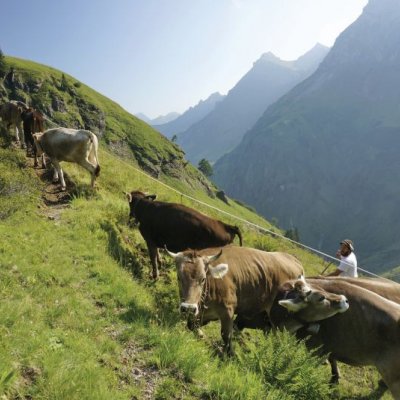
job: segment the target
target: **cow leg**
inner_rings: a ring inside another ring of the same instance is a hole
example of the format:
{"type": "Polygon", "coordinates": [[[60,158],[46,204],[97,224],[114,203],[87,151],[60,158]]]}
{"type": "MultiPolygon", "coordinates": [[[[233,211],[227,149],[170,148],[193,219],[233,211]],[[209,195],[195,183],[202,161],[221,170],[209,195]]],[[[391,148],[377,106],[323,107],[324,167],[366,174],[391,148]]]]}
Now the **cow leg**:
{"type": "Polygon", "coordinates": [[[58,176],[61,184],[61,190],[64,191],[66,190],[66,184],[64,179],[63,172],[58,160],[52,160],[52,163],[54,167],[54,174],[53,181],[56,181],[57,177],[58,179],[58,176]]]}
{"type": "Polygon", "coordinates": [[[26,144],[24,130],[22,128],[22,124],[20,120],[16,125],[16,130],[18,130],[20,134],[21,138],[20,139],[21,143],[20,144],[21,148],[26,148],[26,144]]]}
{"type": "Polygon", "coordinates": [[[95,185],[96,173],[96,165],[92,164],[88,159],[85,159],[78,163],[83,167],[83,168],[90,172],[91,176],[91,186],[93,189],[95,185]]]}
{"type": "MultiPolygon", "coordinates": [[[[15,133],[15,138],[17,143],[20,143],[19,131],[16,125],[14,125],[15,133]]],[[[11,129],[10,128],[12,125],[13,124],[8,124],[7,127],[7,129],[11,129]]]]}
{"type": "Polygon", "coordinates": [[[152,273],[153,279],[157,279],[159,276],[159,272],[158,268],[157,259],[158,250],[156,246],[151,243],[147,242],[147,244],[149,255],[153,270],[152,273]]]}
{"type": "Polygon", "coordinates": [[[388,388],[395,399],[400,399],[400,378],[399,361],[398,363],[399,356],[398,352],[394,351],[389,355],[382,354],[380,359],[376,364],[377,369],[381,375],[382,379],[379,383],[379,387],[382,392],[388,388]]]}
{"type": "Polygon", "coordinates": [[[340,372],[337,363],[336,359],[331,355],[329,355],[328,360],[330,364],[331,368],[331,375],[330,384],[333,385],[338,384],[339,382],[340,376],[340,372]]]}
{"type": "Polygon", "coordinates": [[[229,308],[224,311],[223,315],[220,316],[221,324],[221,334],[224,344],[224,353],[228,355],[229,357],[234,355],[233,344],[232,346],[233,324],[233,315],[234,315],[233,311],[234,310],[229,308]]]}
{"type": "Polygon", "coordinates": [[[156,254],[157,258],[157,262],[160,267],[162,266],[162,264],[160,256],[159,250],[157,247],[156,254]]]}

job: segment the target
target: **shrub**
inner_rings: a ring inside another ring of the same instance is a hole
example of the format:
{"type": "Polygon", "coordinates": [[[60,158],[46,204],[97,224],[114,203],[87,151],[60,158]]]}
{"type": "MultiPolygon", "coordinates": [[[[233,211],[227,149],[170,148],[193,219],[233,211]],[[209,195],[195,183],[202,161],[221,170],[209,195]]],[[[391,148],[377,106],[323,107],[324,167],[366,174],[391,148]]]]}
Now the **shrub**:
{"type": "Polygon", "coordinates": [[[292,398],[298,400],[321,400],[329,397],[330,391],[328,383],[328,378],[324,369],[319,366],[322,364],[322,359],[314,354],[310,354],[303,343],[298,343],[293,336],[286,332],[276,332],[278,333],[268,335],[265,339],[261,333],[255,335],[255,339],[247,344],[247,351],[240,355],[240,360],[243,367],[261,375],[267,392],[271,390],[281,390],[292,398]]]}

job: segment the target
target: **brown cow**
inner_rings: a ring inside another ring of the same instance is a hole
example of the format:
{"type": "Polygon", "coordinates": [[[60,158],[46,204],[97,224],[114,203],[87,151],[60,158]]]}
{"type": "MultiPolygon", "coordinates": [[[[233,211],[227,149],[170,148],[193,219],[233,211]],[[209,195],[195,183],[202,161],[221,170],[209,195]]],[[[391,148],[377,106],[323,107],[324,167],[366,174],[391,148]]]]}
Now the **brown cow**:
{"type": "Polygon", "coordinates": [[[180,204],[157,201],[154,201],[157,195],[148,195],[139,191],[133,191],[126,194],[129,202],[130,210],[130,217],[135,218],[139,225],[139,229],[147,245],[149,254],[153,269],[153,278],[155,279],[159,276],[158,266],[160,259],[158,248],[164,248],[165,246],[170,250],[174,252],[182,251],[188,249],[202,249],[212,247],[223,246],[230,243],[234,240],[235,235],[238,235],[240,242],[242,246],[242,237],[239,228],[211,218],[195,210],[180,204]]]}
{"type": "Polygon", "coordinates": [[[204,325],[210,321],[219,319],[221,323],[221,333],[224,344],[224,350],[229,355],[233,354],[232,339],[233,318],[235,314],[246,315],[250,320],[252,316],[265,312],[269,313],[271,307],[279,286],[285,281],[303,274],[303,267],[297,259],[289,254],[278,252],[266,252],[256,249],[233,246],[225,246],[218,254],[218,249],[206,249],[198,252],[188,251],[176,254],[168,252],[175,260],[177,271],[181,300],[180,308],[182,312],[187,312],[198,316],[200,324],[204,325]],[[219,265],[213,266],[217,260],[219,265]]]}
{"type": "MultiPolygon", "coordinates": [[[[340,276],[332,277],[321,277],[321,276],[314,279],[324,279],[329,280],[333,279],[340,280],[359,286],[372,291],[385,298],[400,304],[400,284],[390,280],[381,278],[362,278],[338,277],[340,276]]],[[[331,367],[331,383],[339,383],[340,373],[337,362],[331,354],[329,360],[331,367]]]]}
{"type": "MultiPolygon", "coordinates": [[[[31,108],[26,109],[28,110],[22,111],[21,116],[23,123],[23,127],[26,145],[27,145],[27,157],[28,155],[28,151],[31,150],[34,156],[34,166],[37,167],[38,165],[37,148],[34,142],[33,135],[34,133],[43,132],[44,130],[44,118],[43,114],[38,111],[31,108]]],[[[42,154],[42,167],[44,168],[46,167],[45,163],[44,154],[42,154]]]]}
{"type": "Polygon", "coordinates": [[[22,127],[22,121],[21,114],[23,111],[29,109],[25,103],[18,101],[11,101],[0,105],[0,117],[5,124],[8,131],[12,125],[15,127],[15,136],[17,143],[20,143],[22,148],[25,147],[24,133],[22,127]],[[21,134],[21,142],[19,136],[21,134]]]}
{"type": "MultiPolygon", "coordinates": [[[[369,290],[343,280],[333,279],[310,279],[303,283],[294,282],[289,292],[289,296],[294,293],[298,295],[292,300],[277,301],[282,305],[290,310],[294,315],[280,312],[275,304],[271,312],[272,321],[280,326],[291,325],[295,319],[297,323],[306,325],[312,312],[312,303],[307,301],[309,294],[325,296],[326,292],[345,295],[349,302],[349,311],[318,322],[318,331],[306,341],[307,346],[314,348],[321,347],[321,351],[325,354],[331,354],[334,359],[350,365],[375,365],[396,400],[400,398],[400,305],[392,301],[388,300],[369,290]],[[307,309],[307,315],[303,312],[307,309]]],[[[300,337],[304,337],[305,333],[298,330],[300,337]]]]}

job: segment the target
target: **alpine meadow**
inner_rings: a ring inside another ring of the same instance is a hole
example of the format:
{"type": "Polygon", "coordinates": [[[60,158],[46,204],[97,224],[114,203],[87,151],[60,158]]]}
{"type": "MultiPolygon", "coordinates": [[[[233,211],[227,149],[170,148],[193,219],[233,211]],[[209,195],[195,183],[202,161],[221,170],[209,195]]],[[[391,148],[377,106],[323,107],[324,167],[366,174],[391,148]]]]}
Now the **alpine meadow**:
{"type": "MultiPolygon", "coordinates": [[[[369,0],[358,19],[341,33],[332,48],[319,44],[294,61],[284,61],[271,52],[265,53],[225,96],[215,91],[184,112],[170,112],[157,118],[147,118],[147,111],[133,115],[122,106],[64,71],[0,50],[0,400],[351,400],[400,399],[400,319],[399,246],[395,239],[398,217],[395,208],[399,190],[396,158],[399,103],[395,71],[399,69],[400,7],[395,0],[369,0]],[[355,251],[362,261],[355,277],[343,276],[346,257],[355,251]],[[378,275],[369,277],[364,265],[378,275]],[[341,241],[335,259],[333,246],[341,241]],[[379,195],[369,193],[373,183],[379,195]],[[350,222],[343,229],[343,218],[350,222]]],[[[239,1],[230,6],[240,9],[245,4],[239,1]]],[[[143,46],[143,57],[152,50],[143,46]]]]}

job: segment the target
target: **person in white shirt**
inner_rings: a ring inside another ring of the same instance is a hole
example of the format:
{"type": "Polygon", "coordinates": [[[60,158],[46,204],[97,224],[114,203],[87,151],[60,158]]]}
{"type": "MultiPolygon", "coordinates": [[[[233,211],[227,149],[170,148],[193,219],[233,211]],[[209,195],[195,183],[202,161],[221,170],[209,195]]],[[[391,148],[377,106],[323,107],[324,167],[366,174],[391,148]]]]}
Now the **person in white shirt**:
{"type": "Polygon", "coordinates": [[[357,268],[357,260],[354,251],[354,246],[352,240],[346,239],[340,242],[340,247],[337,253],[336,252],[336,257],[340,258],[341,262],[335,271],[327,275],[330,276],[353,277],[358,277],[357,268]]]}

